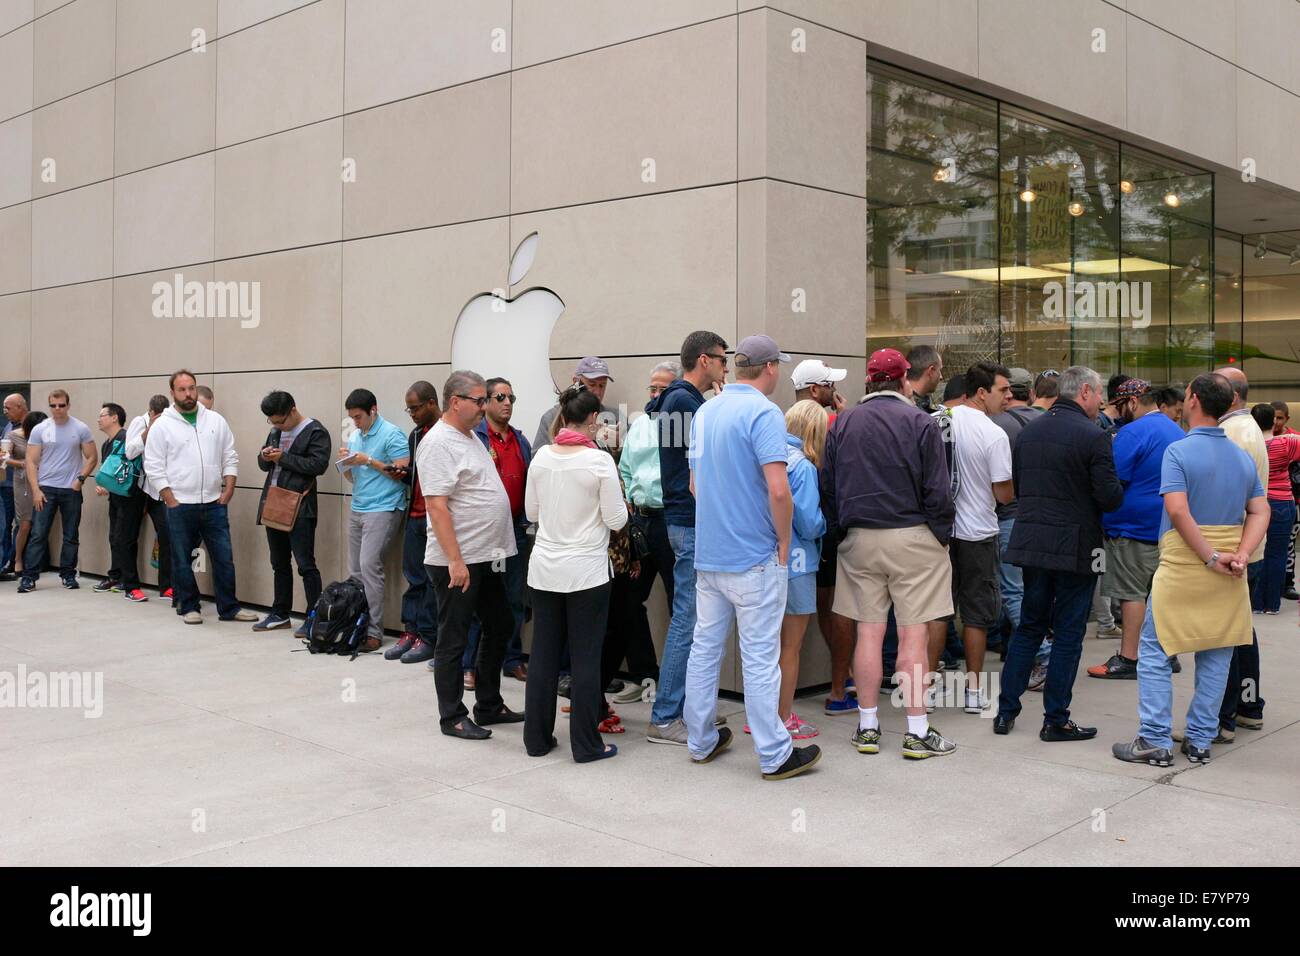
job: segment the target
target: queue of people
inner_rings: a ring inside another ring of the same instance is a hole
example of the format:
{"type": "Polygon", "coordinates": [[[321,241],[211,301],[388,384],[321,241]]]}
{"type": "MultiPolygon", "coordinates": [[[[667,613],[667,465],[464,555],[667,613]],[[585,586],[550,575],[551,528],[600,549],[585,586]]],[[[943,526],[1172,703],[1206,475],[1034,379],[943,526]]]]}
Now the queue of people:
{"type": "Polygon", "coordinates": [[[1072,719],[1073,685],[1090,614],[1120,649],[1089,677],[1137,681],[1138,736],[1112,748],[1117,759],[1169,766],[1175,741],[1192,763],[1210,760],[1211,746],[1264,723],[1258,645],[1248,613],[1278,614],[1294,539],[1300,435],[1287,428],[1286,405],[1248,404],[1246,375],[1233,366],[1168,389],[1079,366],[1037,373],[982,361],[945,380],[942,356],[931,346],[873,352],[867,364],[867,396],[850,408],[836,388],[848,372],[810,358],[788,373],[797,399],[784,414],[771,400],[791,358],[766,334],[745,337],[732,352],[719,334],[698,330],[685,338],[679,359],[651,369],[645,411],[624,435],[603,402],[611,371],[603,358],[584,357],[531,443],[511,422],[515,399],[511,382],[458,369],[438,391],[424,380],[406,390],[409,434],[381,416],[374,393],[356,388],[343,403],[353,430],[335,452],[329,430],[278,389],[260,401],[270,430],[256,460],[264,475],[256,520],[265,527],[275,598],[263,617],[238,604],[227,508],[239,472],[232,431],[190,371],[178,370],[138,417],[111,402],[99,409],[100,449],[61,388],[49,393],[49,418],[8,395],[0,450],[6,523],[0,575],[18,577],[18,594],[34,591],[47,558],[53,516],[61,517],[60,582],[76,590],[82,489],[92,479],[109,506],[110,571],[93,589],[145,602],[137,560],[139,530],[147,514],[159,541],[159,591],[188,625],[203,623],[193,559],[201,547],[210,565],[219,620],[252,622],[256,632],[291,628],[294,565],[310,611],[323,591],[315,556],[319,479],[333,464],[351,487],[347,570],[363,588],[370,610],[364,653],[384,647],[385,551],[400,537],[404,584],[400,635],[383,656],[431,668],[444,735],[486,741],[497,724],[522,723],[526,753],[542,757],[557,747],[557,714],[568,713],[570,753],[581,764],[618,755],[603,736],[627,732],[612,704],[653,699],[646,740],[685,748],[695,763],[711,763],[734,741],[717,708],[718,676],[731,628],[738,631],[746,723],[764,780],[804,774],[820,760],[819,729],[793,710],[803,638],[814,614],[831,655],[831,687],[824,715],[855,714],[851,743],[862,755],[882,752],[878,698],[884,688],[907,714],[901,756],[920,760],[957,751],[929,717],[948,702],[972,715],[991,714],[994,735],[1013,733],[1025,692],[1043,691],[1042,742],[1086,741],[1097,731],[1072,719]],[[1172,727],[1170,677],[1181,653],[1196,655],[1196,692],[1183,730],[1172,727]],[[662,581],[670,623],[657,661],[645,602],[662,581]],[[960,701],[941,700],[941,668],[965,660],[960,701]],[[526,682],[524,712],[511,711],[500,694],[503,677],[526,682]],[[533,646],[525,662],[520,632],[531,613],[533,646]],[[1002,652],[1000,674],[985,669],[990,648],[1002,652]]]}

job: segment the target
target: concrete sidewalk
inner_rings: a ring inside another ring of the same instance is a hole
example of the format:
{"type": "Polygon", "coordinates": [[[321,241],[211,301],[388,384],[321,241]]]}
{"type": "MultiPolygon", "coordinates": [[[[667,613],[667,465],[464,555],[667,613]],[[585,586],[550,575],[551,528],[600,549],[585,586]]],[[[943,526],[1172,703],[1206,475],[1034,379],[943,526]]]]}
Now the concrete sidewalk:
{"type": "MultiPolygon", "coordinates": [[[[1037,739],[1042,697],[1033,693],[1012,736],[994,737],[990,720],[942,709],[931,718],[960,748],[949,759],[912,762],[898,756],[904,717],[882,700],[885,747],[878,756],[860,756],[849,743],[854,718],[822,716],[820,695],[799,700],[795,709],[821,728],[822,762],[805,777],[773,784],[760,778],[739,702],[720,702],[737,737],[730,751],[708,766],[693,766],[683,748],[649,745],[643,735],[649,704],[619,706],[629,733],[614,737],[620,756],[591,766],[572,763],[560,719],[561,748],[545,759],[524,754],[521,724],[495,728],[492,741],[471,744],[438,734],[432,675],[423,665],[308,655],[287,631],[255,635],[246,624],[220,623],[208,603],[203,626],[186,627],[154,592],[144,606],[83,588],[69,593],[46,575],[36,592],[17,597],[12,583],[0,585],[0,672],[102,672],[103,715],[91,720],[76,708],[0,708],[0,865],[302,864],[779,865],[1197,865],[1228,859],[1234,866],[1300,863],[1300,693],[1296,603],[1284,602],[1282,616],[1253,618],[1261,637],[1266,724],[1262,731],[1239,730],[1236,743],[1215,747],[1211,765],[1193,768],[1179,755],[1172,770],[1124,764],[1110,757],[1110,744],[1136,734],[1135,683],[1089,680],[1081,670],[1110,656],[1119,641],[1088,638],[1074,700],[1074,717],[1101,729],[1095,742],[1044,744],[1037,739]]],[[[1186,705],[1193,677],[1190,659],[1175,678],[1177,715],[1186,705]]],[[[511,708],[523,709],[523,684],[508,679],[503,690],[511,708]]]]}

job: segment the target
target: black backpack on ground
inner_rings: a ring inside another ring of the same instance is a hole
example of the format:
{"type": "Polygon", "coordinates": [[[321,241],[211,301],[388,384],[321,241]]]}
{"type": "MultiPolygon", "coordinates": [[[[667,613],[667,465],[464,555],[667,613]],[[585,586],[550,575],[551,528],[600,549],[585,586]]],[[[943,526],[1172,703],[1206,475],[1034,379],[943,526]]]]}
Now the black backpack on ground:
{"type": "Polygon", "coordinates": [[[368,604],[363,585],[359,578],[354,576],[343,581],[333,582],[326,586],[307,620],[307,649],[312,653],[350,654],[355,659],[366,636],[369,622],[368,604]]]}

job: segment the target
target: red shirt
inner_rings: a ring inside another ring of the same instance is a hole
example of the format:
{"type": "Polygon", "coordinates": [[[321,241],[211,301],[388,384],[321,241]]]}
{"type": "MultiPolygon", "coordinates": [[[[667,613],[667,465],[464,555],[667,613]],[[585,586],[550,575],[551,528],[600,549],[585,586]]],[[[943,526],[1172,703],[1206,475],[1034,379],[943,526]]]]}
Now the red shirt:
{"type": "Polygon", "coordinates": [[[488,424],[489,450],[509,499],[512,515],[517,520],[522,513],[524,508],[525,471],[521,449],[512,429],[507,427],[505,436],[501,436],[488,424]]]}
{"type": "Polygon", "coordinates": [[[1284,501],[1293,501],[1289,477],[1289,467],[1291,463],[1300,460],[1300,437],[1286,434],[1270,439],[1265,443],[1268,451],[1269,475],[1267,498],[1271,500],[1284,501]]]}
{"type": "MultiPolygon", "coordinates": [[[[418,471],[414,459],[407,465],[412,471],[412,499],[410,517],[414,519],[426,517],[426,503],[420,487],[418,471]]],[[[420,429],[416,436],[415,444],[417,448],[420,441],[428,431],[428,427],[420,429]]]]}

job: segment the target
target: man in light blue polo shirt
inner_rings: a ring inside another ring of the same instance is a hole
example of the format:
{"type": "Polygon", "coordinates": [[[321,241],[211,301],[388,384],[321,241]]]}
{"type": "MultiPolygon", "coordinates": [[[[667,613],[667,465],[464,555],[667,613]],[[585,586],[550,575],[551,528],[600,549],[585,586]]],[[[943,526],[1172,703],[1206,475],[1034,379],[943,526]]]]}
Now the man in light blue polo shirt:
{"type": "Polygon", "coordinates": [[[361,578],[369,607],[370,622],[367,639],[362,643],[362,651],[375,651],[383,644],[384,552],[405,515],[406,487],[400,470],[409,465],[410,455],[407,438],[397,426],[378,415],[376,397],[368,389],[356,389],[349,394],[345,402],[346,411],[356,426],[340,456],[346,462],[344,475],[353,486],[348,532],[349,573],[361,578]]]}
{"type": "Polygon", "coordinates": [[[791,361],[769,336],[756,334],[739,342],[735,357],[737,383],[726,386],[721,396],[702,405],[692,418],[688,460],[696,506],[696,621],[687,670],[684,713],[692,759],[702,764],[711,760],[732,741],[731,729],[715,727],[717,693],[722,659],[733,618],[737,623],[744,678],[746,714],[764,779],[783,779],[807,771],[821,756],[817,745],[796,749],[778,713],[780,630],[785,607],[793,504],[786,471],[786,432],[783,414],[768,398],[776,390],[780,363],[791,361]]]}

